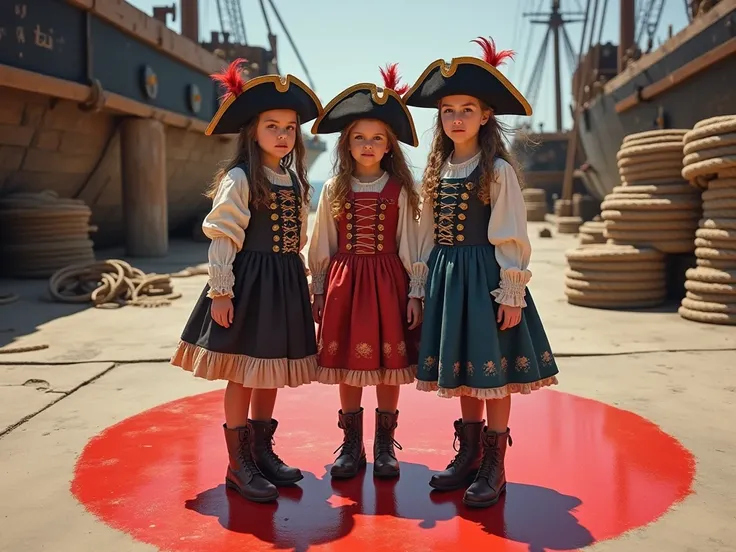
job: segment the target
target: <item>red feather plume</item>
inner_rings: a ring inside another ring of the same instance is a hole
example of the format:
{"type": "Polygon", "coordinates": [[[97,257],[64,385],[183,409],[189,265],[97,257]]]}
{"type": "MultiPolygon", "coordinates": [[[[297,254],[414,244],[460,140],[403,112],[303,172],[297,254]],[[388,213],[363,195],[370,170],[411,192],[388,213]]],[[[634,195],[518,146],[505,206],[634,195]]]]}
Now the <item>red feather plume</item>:
{"type": "Polygon", "coordinates": [[[498,51],[496,47],[495,42],[492,38],[479,37],[472,41],[480,45],[483,51],[483,60],[494,67],[504,64],[506,59],[513,59],[515,55],[514,50],[504,50],[498,51]]]}
{"type": "Polygon", "coordinates": [[[237,97],[242,91],[245,82],[241,76],[240,65],[248,61],[242,58],[238,58],[231,63],[228,67],[219,73],[209,75],[213,80],[225,88],[225,92],[222,97],[223,100],[231,95],[237,97]]]}
{"type": "Polygon", "coordinates": [[[401,78],[398,72],[398,63],[394,63],[390,64],[387,64],[386,68],[379,68],[382,77],[384,82],[384,87],[393,90],[400,95],[402,95],[408,90],[409,86],[405,84],[399,85],[400,79],[401,78]]]}

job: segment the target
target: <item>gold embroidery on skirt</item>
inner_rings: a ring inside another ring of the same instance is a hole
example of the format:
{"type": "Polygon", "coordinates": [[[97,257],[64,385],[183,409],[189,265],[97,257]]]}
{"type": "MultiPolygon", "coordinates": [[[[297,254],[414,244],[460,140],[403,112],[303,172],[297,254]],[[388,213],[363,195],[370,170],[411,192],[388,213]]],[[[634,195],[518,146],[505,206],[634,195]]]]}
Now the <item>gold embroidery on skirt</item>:
{"type": "Polygon", "coordinates": [[[406,356],[407,352],[407,350],[406,345],[404,341],[400,341],[397,346],[397,349],[398,353],[402,356],[406,356]]]}
{"type": "Polygon", "coordinates": [[[355,348],[355,353],[358,358],[371,358],[373,354],[373,349],[368,343],[362,342],[357,344],[355,348]]]}
{"type": "Polygon", "coordinates": [[[530,365],[530,360],[526,357],[522,356],[516,358],[515,365],[515,369],[520,372],[528,372],[530,365]]]}
{"type": "Polygon", "coordinates": [[[459,376],[460,372],[460,367],[461,365],[459,361],[453,364],[453,372],[455,376],[459,376]]]}
{"type": "Polygon", "coordinates": [[[382,346],[382,350],[384,355],[388,357],[391,356],[392,352],[392,347],[390,343],[386,342],[384,342],[382,346]]]}

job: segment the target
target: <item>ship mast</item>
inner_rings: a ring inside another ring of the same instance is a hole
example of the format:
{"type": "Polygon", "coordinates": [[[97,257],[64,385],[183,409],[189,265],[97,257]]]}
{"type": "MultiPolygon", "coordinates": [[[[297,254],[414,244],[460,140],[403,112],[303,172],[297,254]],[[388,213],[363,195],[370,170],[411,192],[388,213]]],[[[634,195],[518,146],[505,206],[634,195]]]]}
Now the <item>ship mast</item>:
{"type": "Polygon", "coordinates": [[[576,58],[572,43],[565,27],[565,24],[583,22],[583,19],[566,18],[565,16],[573,16],[584,15],[580,12],[572,12],[564,13],[560,11],[560,0],[552,0],[551,12],[527,12],[522,15],[526,17],[545,17],[545,19],[533,19],[529,21],[533,24],[542,24],[547,26],[547,32],[544,39],[536,62],[531,77],[527,92],[527,96],[533,103],[538,93],[544,66],[544,61],[550,36],[553,40],[555,93],[556,123],[558,133],[562,131],[562,95],[561,76],[560,39],[563,39],[569,60],[572,64],[576,58]]]}
{"type": "Polygon", "coordinates": [[[625,68],[627,54],[628,50],[634,46],[635,40],[635,0],[620,0],[620,29],[618,55],[618,73],[622,72],[625,68]]]}

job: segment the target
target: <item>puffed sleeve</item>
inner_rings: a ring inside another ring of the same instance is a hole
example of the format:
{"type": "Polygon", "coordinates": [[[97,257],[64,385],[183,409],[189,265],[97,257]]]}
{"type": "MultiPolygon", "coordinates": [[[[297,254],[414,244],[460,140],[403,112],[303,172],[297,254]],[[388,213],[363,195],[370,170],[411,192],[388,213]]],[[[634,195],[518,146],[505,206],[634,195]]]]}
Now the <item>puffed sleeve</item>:
{"type": "Polygon", "coordinates": [[[495,246],[495,256],[501,268],[501,276],[500,287],[490,292],[498,303],[516,307],[526,307],[526,287],[532,275],[527,268],[530,262],[531,248],[527,227],[526,209],[518,178],[512,166],[504,160],[498,159],[495,166],[496,177],[491,189],[492,211],[488,227],[488,241],[495,246]]]}
{"type": "Polygon", "coordinates": [[[213,201],[212,209],[205,218],[202,225],[203,232],[211,241],[208,253],[208,262],[209,286],[208,297],[227,296],[233,298],[234,275],[231,267],[236,254],[242,247],[245,237],[245,232],[250,220],[250,212],[248,208],[249,192],[247,177],[241,168],[233,168],[223,177],[213,201]]]}
{"type": "Polygon", "coordinates": [[[308,251],[308,265],[312,278],[312,292],[318,295],[324,293],[324,285],[331,258],[336,253],[338,246],[338,235],[337,224],[331,212],[330,200],[330,193],[332,178],[323,184],[316,213],[315,222],[308,251]]]}
{"type": "Polygon", "coordinates": [[[433,202],[432,198],[423,197],[421,209],[417,240],[418,244],[418,251],[417,260],[426,266],[433,248],[434,248],[434,217],[433,202]]]}
{"type": "Polygon", "coordinates": [[[403,187],[399,196],[399,218],[396,237],[398,246],[398,254],[410,278],[410,284],[409,297],[416,298],[423,298],[425,294],[425,287],[428,270],[427,264],[419,260],[419,224],[414,218],[414,214],[409,201],[409,195],[403,187]]]}

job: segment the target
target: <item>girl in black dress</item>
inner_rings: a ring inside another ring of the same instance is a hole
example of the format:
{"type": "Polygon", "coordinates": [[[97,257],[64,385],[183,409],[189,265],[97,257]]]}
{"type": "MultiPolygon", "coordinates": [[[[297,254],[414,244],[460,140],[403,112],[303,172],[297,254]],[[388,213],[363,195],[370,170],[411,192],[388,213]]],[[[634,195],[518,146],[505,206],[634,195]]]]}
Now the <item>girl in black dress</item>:
{"type": "Polygon", "coordinates": [[[209,250],[209,279],[186,325],[171,363],[208,380],[226,379],[224,432],[229,455],[226,485],[251,501],[266,502],[279,497],[276,486],[291,485],[303,478],[299,469],[287,466],[272,449],[277,423],[272,417],[278,388],[300,386],[316,379],[317,350],[305,267],[299,252],[307,244],[306,226],[310,191],[304,163],[305,149],[299,125],[317,118],[323,109],[317,97],[305,84],[292,76],[267,75],[243,82],[239,69],[240,60],[234,61],[226,71],[213,77],[227,88],[221,106],[206,130],[206,134],[239,134],[237,149],[232,160],[217,173],[208,194],[213,200],[212,209],[203,222],[203,232],[212,240],[209,250]]]}

